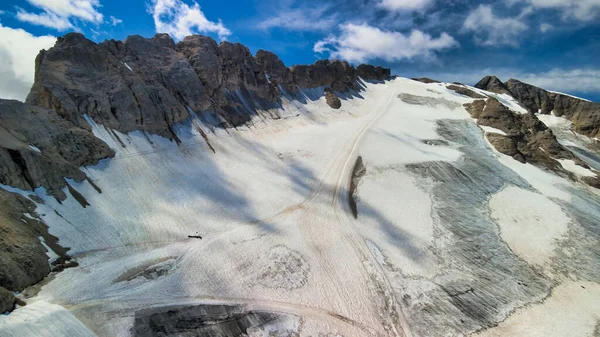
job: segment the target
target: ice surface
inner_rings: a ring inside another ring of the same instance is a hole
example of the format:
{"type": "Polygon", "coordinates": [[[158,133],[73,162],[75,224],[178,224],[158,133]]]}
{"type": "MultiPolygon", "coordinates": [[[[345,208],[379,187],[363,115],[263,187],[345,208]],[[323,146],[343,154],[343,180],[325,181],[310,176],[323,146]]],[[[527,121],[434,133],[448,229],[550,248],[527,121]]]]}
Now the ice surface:
{"type": "Polygon", "coordinates": [[[72,314],[62,307],[42,301],[37,301],[20,308],[9,315],[0,315],[0,332],[3,337],[52,337],[63,336],[92,337],[97,336],[91,331],[72,314]]]}

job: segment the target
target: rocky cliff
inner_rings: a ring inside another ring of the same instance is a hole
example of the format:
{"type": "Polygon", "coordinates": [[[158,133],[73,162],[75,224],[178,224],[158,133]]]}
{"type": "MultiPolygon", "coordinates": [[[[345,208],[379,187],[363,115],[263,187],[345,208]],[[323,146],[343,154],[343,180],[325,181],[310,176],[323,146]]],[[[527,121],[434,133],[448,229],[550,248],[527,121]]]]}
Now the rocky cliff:
{"type": "MultiPolygon", "coordinates": [[[[365,65],[355,68],[346,62],[323,60],[312,65],[288,67],[273,53],[261,50],[254,55],[243,44],[224,42],[218,44],[210,37],[195,35],[176,43],[166,34],[159,34],[150,39],[132,35],[124,41],[109,40],[98,44],[75,32],[58,39],[54,47],[40,53],[36,59],[34,85],[25,103],[0,99],[0,184],[28,191],[41,188],[61,202],[70,194],[85,208],[88,202],[69,185],[68,178],[78,182],[86,179],[102,193],[80,168],[114,156],[114,151],[91,133],[90,119],[107,128],[125,133],[140,130],[178,141],[173,125],[187,119],[192,111],[211,114],[216,126],[229,127],[243,124],[259,111],[280,108],[282,96],[301,99],[302,88],[322,88],[322,94],[333,108],[340,108],[341,102],[335,93],[361,89],[358,80],[383,81],[390,76],[390,69],[365,65]]],[[[11,308],[14,304],[10,291],[18,291],[38,282],[51,271],[74,265],[56,238],[48,234],[47,228],[35,213],[35,203],[44,202],[36,197],[27,198],[0,188],[0,311],[11,308]],[[40,240],[40,236],[60,257],[53,266],[49,265],[46,250],[40,240]]]]}
{"type": "Polygon", "coordinates": [[[345,62],[323,60],[311,65],[294,66],[288,69],[275,54],[261,50],[253,57],[248,48],[238,43],[223,42],[218,45],[212,38],[196,35],[187,37],[177,44],[167,34],[159,34],[150,39],[132,35],[122,42],[112,40],[97,44],[76,33],[72,33],[58,40],[54,47],[41,53],[36,60],[35,82],[26,103],[50,109],[77,126],[90,129],[83,116],[88,116],[97,122],[110,128],[124,132],[142,130],[170,138],[176,138],[171,129],[172,125],[189,118],[189,109],[214,113],[223,126],[235,126],[245,123],[259,110],[266,110],[278,107],[282,90],[294,95],[301,88],[331,87],[334,91],[359,90],[357,81],[359,74],[367,80],[386,80],[390,75],[389,69],[363,65],[357,69],[345,62]]]}
{"type": "Polygon", "coordinates": [[[475,85],[477,88],[498,93],[502,93],[509,94],[517,100],[532,113],[537,113],[548,114],[552,112],[558,116],[564,116],[573,122],[573,130],[584,135],[591,137],[600,137],[600,103],[591,102],[559,93],[551,92],[517,80],[511,79],[504,83],[494,76],[487,76],[475,85]]]}

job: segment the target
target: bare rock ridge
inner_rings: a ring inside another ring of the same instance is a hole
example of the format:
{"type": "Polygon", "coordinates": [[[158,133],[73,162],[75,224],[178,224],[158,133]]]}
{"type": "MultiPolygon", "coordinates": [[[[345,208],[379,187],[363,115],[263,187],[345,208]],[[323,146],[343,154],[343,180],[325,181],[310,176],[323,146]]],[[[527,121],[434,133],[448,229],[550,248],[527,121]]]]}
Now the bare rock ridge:
{"type": "Polygon", "coordinates": [[[564,116],[572,122],[574,131],[590,137],[600,137],[600,103],[592,102],[562,94],[551,92],[517,80],[511,79],[504,83],[494,76],[487,76],[475,85],[477,88],[498,93],[503,93],[511,95],[532,113],[537,113],[548,114],[552,112],[557,116],[564,116]]]}
{"type": "MultiPolygon", "coordinates": [[[[187,119],[192,111],[211,116],[207,120],[216,126],[229,127],[243,124],[259,111],[279,108],[283,94],[290,99],[301,99],[302,88],[320,88],[328,103],[339,108],[341,102],[334,91],[360,90],[359,77],[371,81],[383,81],[390,77],[390,69],[365,65],[355,68],[345,62],[324,60],[308,66],[286,67],[276,54],[261,50],[253,57],[248,48],[238,43],[223,42],[218,44],[210,37],[195,35],[176,43],[165,33],[149,38],[130,36],[124,42],[111,40],[96,44],[75,32],[58,39],[54,47],[40,52],[35,63],[35,81],[25,103],[9,100],[0,100],[0,184],[20,189],[45,193],[62,202],[70,193],[83,208],[90,205],[68,182],[88,180],[101,194],[101,187],[96,186],[79,167],[95,165],[102,159],[114,157],[115,152],[91,132],[90,119],[110,130],[125,132],[140,130],[179,141],[171,126],[187,119]]],[[[11,310],[15,303],[11,292],[21,290],[42,280],[48,273],[76,265],[55,237],[49,235],[46,226],[35,212],[36,204],[44,201],[35,196],[29,198],[0,189],[0,312],[11,310]],[[40,238],[60,256],[51,266],[40,238]]]]}
{"type": "Polygon", "coordinates": [[[492,96],[486,100],[476,100],[465,105],[472,117],[477,119],[477,124],[502,130],[506,135],[491,133],[486,135],[491,144],[499,151],[523,163],[530,163],[541,166],[566,176],[570,175],[556,159],[568,159],[585,168],[590,168],[571,152],[560,144],[550,129],[545,125],[533,114],[518,114],[512,111],[492,96]]]}
{"type": "Polygon", "coordinates": [[[248,48],[238,43],[223,42],[218,45],[211,37],[192,35],[176,44],[167,34],[159,34],[150,39],[131,35],[124,42],[112,40],[97,44],[76,33],[71,33],[59,39],[54,47],[40,53],[36,60],[35,82],[26,103],[50,109],[77,126],[90,129],[83,116],[88,116],[100,124],[124,132],[141,130],[175,139],[171,126],[188,118],[190,109],[196,112],[209,113],[223,126],[236,126],[247,122],[257,111],[279,108],[282,91],[294,96],[302,88],[330,87],[335,91],[359,90],[358,79],[359,74],[366,80],[384,80],[390,77],[390,69],[363,65],[355,68],[346,62],[322,60],[312,65],[301,65],[287,68],[275,54],[261,50],[253,57],[248,48]]]}

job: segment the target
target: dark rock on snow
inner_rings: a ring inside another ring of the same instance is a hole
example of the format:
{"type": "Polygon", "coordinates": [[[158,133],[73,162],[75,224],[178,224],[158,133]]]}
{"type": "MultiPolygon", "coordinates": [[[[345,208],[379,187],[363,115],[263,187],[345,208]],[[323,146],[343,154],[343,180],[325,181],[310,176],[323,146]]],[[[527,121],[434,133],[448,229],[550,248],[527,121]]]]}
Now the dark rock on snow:
{"type": "Polygon", "coordinates": [[[2,287],[0,287],[0,314],[11,311],[15,308],[16,299],[13,294],[13,293],[7,290],[2,287]]]}
{"type": "Polygon", "coordinates": [[[324,89],[325,94],[326,102],[331,108],[336,109],[340,109],[342,104],[340,98],[328,87],[324,89]]]}
{"type": "Polygon", "coordinates": [[[499,151],[514,158],[523,163],[527,162],[550,169],[558,173],[570,176],[555,159],[571,159],[581,166],[588,167],[571,152],[559,144],[553,133],[533,114],[518,114],[512,111],[494,98],[489,98],[485,101],[479,100],[464,105],[479,125],[492,127],[504,131],[507,136],[492,134],[487,135],[488,141],[499,151]]]}
{"type": "Polygon", "coordinates": [[[600,137],[600,103],[592,102],[561,94],[548,91],[520,81],[513,79],[503,83],[496,77],[492,76],[487,76],[474,86],[478,88],[498,93],[506,93],[513,97],[532,113],[537,113],[548,114],[552,112],[558,116],[563,116],[573,122],[573,130],[584,135],[591,137],[600,137]]]}

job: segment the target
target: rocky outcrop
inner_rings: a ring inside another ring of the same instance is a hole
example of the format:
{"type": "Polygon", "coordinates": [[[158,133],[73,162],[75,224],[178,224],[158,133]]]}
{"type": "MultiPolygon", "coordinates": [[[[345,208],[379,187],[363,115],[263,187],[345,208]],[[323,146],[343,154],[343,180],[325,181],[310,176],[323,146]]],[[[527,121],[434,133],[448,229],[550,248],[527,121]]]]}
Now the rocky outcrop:
{"type": "Polygon", "coordinates": [[[475,85],[478,88],[498,93],[505,93],[510,95],[531,112],[546,114],[553,113],[558,116],[563,116],[573,122],[573,130],[581,134],[591,137],[600,137],[600,103],[591,102],[581,99],[558,93],[551,92],[523,82],[513,79],[503,83],[497,78],[492,76],[487,76],[475,85]]]}
{"type": "Polygon", "coordinates": [[[324,88],[326,102],[331,108],[336,109],[340,109],[342,105],[341,101],[337,95],[329,88],[324,88]]]}
{"type": "Polygon", "coordinates": [[[446,87],[446,88],[455,92],[461,95],[466,96],[471,98],[480,99],[486,98],[486,96],[479,94],[474,91],[469,89],[462,85],[451,84],[446,87]]]}
{"type": "Polygon", "coordinates": [[[545,126],[534,114],[518,114],[512,111],[494,98],[489,98],[485,101],[479,100],[464,105],[479,125],[492,127],[503,131],[507,135],[491,134],[487,135],[488,140],[498,151],[510,156],[523,163],[530,163],[550,169],[563,175],[571,175],[554,159],[569,159],[586,168],[588,167],[572,153],[561,145],[558,142],[552,131],[545,126]]]}
{"type": "Polygon", "coordinates": [[[67,184],[64,178],[69,178],[79,182],[86,179],[86,175],[80,170],[81,166],[95,165],[102,159],[114,156],[114,151],[89,131],[74,124],[60,116],[54,111],[34,106],[30,106],[14,100],[0,100],[0,183],[26,190],[32,190],[38,187],[44,187],[51,194],[61,200],[65,199],[66,195],[62,190],[67,184]]]}
{"type": "Polygon", "coordinates": [[[275,85],[281,85],[286,91],[294,93],[298,91],[293,75],[289,68],[281,61],[277,55],[268,51],[260,50],[255,54],[256,61],[262,69],[269,81],[275,85]]]}
{"type": "Polygon", "coordinates": [[[511,94],[510,90],[495,76],[486,76],[475,85],[475,87],[481,89],[501,94],[511,94]]]}
{"type": "Polygon", "coordinates": [[[335,91],[358,90],[356,69],[346,62],[337,60],[332,61],[326,60],[320,60],[311,65],[297,65],[290,68],[296,82],[299,87],[304,88],[330,87],[335,91]]]}
{"type": "Polygon", "coordinates": [[[382,81],[387,79],[391,76],[391,72],[389,68],[385,68],[378,66],[376,67],[372,65],[364,64],[360,64],[356,69],[357,76],[365,80],[370,81],[382,81]]]}
{"type": "Polygon", "coordinates": [[[441,82],[436,80],[424,77],[422,78],[411,78],[412,80],[420,82],[427,84],[436,83],[441,83],[441,82]]]}
{"type": "MultiPolygon", "coordinates": [[[[188,118],[189,110],[214,112],[223,126],[235,126],[245,123],[258,111],[277,107],[282,89],[294,94],[299,88],[331,87],[334,91],[359,90],[357,70],[346,62],[323,60],[311,65],[287,68],[275,54],[261,50],[253,57],[248,48],[238,43],[223,42],[218,45],[211,37],[192,35],[176,44],[167,34],[159,34],[150,39],[132,35],[123,42],[112,40],[97,44],[74,32],[59,39],[54,47],[41,53],[36,60],[35,82],[26,103],[50,109],[77,126],[89,130],[85,115],[105,126],[125,133],[136,130],[142,130],[177,140],[171,126],[188,118]]],[[[389,69],[362,65],[360,74],[368,79],[383,80],[389,78],[389,69]]]]}
{"type": "Polygon", "coordinates": [[[12,292],[9,291],[2,287],[0,287],[0,314],[7,312],[9,312],[13,310],[15,306],[16,300],[12,292]]]}

